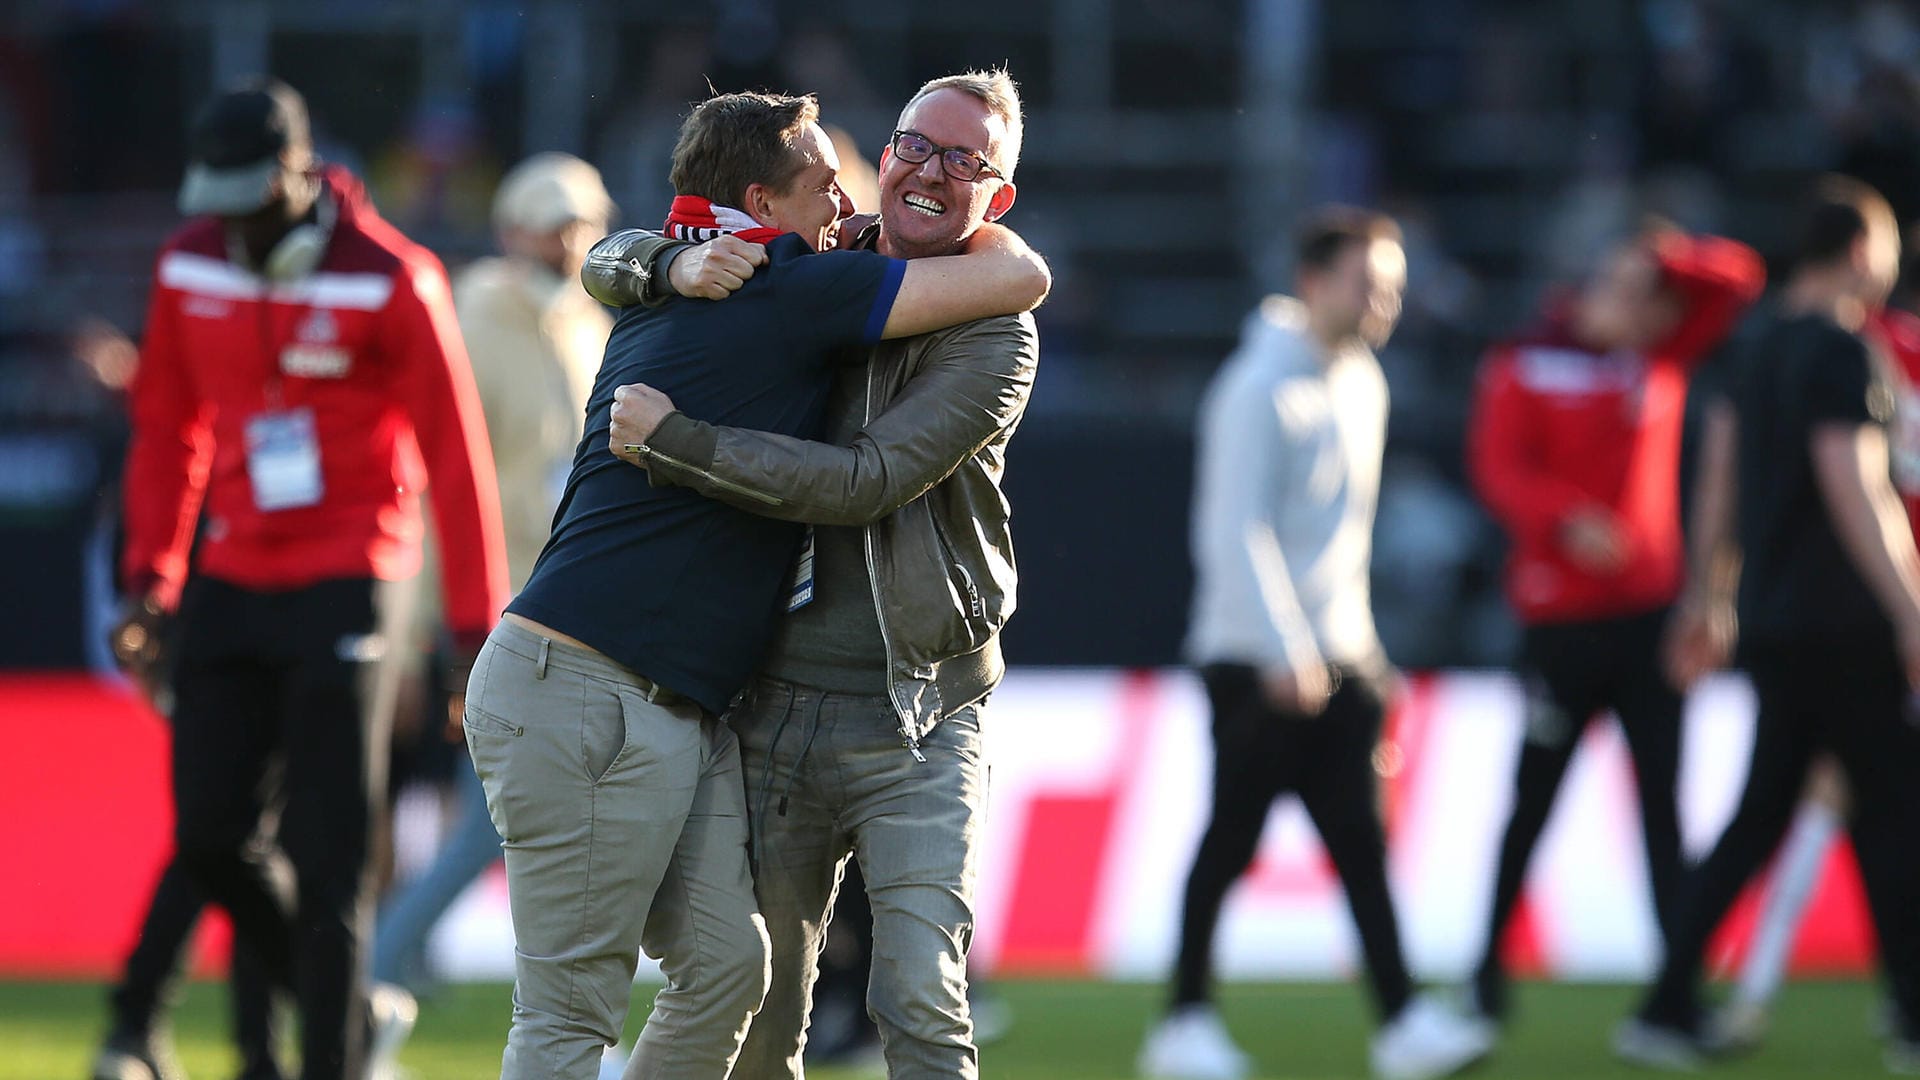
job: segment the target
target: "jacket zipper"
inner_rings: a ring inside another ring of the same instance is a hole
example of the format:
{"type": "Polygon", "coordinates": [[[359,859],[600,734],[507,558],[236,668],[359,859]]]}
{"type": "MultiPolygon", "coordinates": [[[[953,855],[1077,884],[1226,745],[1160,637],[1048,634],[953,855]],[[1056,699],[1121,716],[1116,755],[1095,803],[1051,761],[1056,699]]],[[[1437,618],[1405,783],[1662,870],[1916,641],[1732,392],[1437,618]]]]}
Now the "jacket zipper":
{"type": "Polygon", "coordinates": [[[776,496],[750,488],[718,476],[708,471],[657,451],[650,451],[649,456],[698,476],[708,483],[719,489],[750,498],[770,506],[779,506],[785,501],[776,496]]]}
{"type": "MultiPolygon", "coordinates": [[[[862,526],[863,547],[878,626],[881,633],[887,668],[887,686],[888,698],[900,720],[902,741],[917,762],[924,764],[927,760],[918,745],[919,741],[908,713],[901,708],[895,686],[896,665],[892,641],[880,594],[873,534],[874,525],[862,526]]],[[[865,392],[863,404],[863,426],[872,421],[873,380],[874,362],[870,355],[867,363],[865,392]]]]}
{"type": "Polygon", "coordinates": [[[984,618],[984,605],[975,581],[970,572],[956,555],[952,543],[946,536],[938,515],[929,510],[929,516],[942,551],[949,565],[958,572],[967,593],[971,618],[984,618]]]}

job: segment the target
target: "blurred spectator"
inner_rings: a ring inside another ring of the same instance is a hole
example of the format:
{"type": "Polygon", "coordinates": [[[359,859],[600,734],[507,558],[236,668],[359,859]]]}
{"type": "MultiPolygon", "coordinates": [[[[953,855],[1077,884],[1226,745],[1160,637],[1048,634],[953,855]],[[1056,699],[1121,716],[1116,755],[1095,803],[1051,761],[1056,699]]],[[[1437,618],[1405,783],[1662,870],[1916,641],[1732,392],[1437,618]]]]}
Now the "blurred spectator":
{"type": "MultiPolygon", "coordinates": [[[[173,659],[173,781],[177,869],[227,911],[276,984],[295,994],[301,1017],[303,1076],[311,1080],[357,1079],[411,1022],[411,1002],[398,992],[369,996],[360,967],[369,855],[385,772],[397,648],[419,563],[419,492],[427,479],[443,539],[448,617],[466,658],[505,603],[505,571],[488,449],[439,261],[377,217],[355,177],[315,162],[304,100],[286,84],[259,78],[230,87],[196,116],[179,209],[193,219],[166,243],[157,264],[139,369],[130,389],[134,431],[127,462],[127,543],[121,566],[131,600],[113,638],[117,659],[137,676],[173,659]],[[205,540],[190,550],[194,522],[204,508],[205,540]]],[[[100,1066],[156,1072],[154,1015],[111,1032],[100,1066]]]]}
{"type": "Polygon", "coordinates": [[[418,105],[402,136],[378,158],[368,179],[395,224],[410,232],[436,234],[450,229],[463,234],[482,232],[498,170],[472,110],[465,102],[441,101],[418,105]]]}
{"type": "Polygon", "coordinates": [[[878,177],[875,164],[861,148],[853,135],[846,129],[833,124],[824,124],[823,127],[833,144],[841,165],[838,179],[841,189],[851,201],[857,213],[877,213],[879,205],[878,177]]]}
{"type": "Polygon", "coordinates": [[[1737,20],[1721,0],[1642,0],[1641,25],[1647,45],[1635,107],[1635,123],[1639,133],[1639,165],[1646,169],[1678,164],[1720,169],[1729,164],[1725,140],[1741,112],[1765,103],[1765,78],[1737,20]]]}
{"type": "MultiPolygon", "coordinates": [[[[170,863],[157,881],[120,981],[111,989],[109,1003],[113,1033],[92,1067],[95,1080],[122,1080],[136,1064],[152,1074],[135,1080],[178,1080],[184,1076],[167,1039],[154,1037],[159,1016],[180,997],[185,947],[207,903],[206,894],[177,863],[170,863]]],[[[86,570],[89,645],[98,653],[92,667],[111,670],[114,658],[107,644],[114,614],[125,603],[110,584],[121,551],[119,459],[124,456],[127,431],[126,395],[139,368],[137,345],[114,325],[97,317],[86,317],[74,328],[68,345],[74,362],[90,375],[99,393],[110,401],[114,473],[103,485],[98,525],[90,542],[86,570]]],[[[240,1080],[279,1080],[281,1074],[273,1048],[277,1035],[273,989],[256,953],[242,940],[236,940],[231,960],[229,1001],[233,1036],[240,1059],[240,1080]]],[[[172,713],[173,697],[169,672],[151,669],[140,672],[141,690],[163,720],[172,713]]]]}
{"type": "MultiPolygon", "coordinates": [[[[1836,841],[1847,826],[1847,780],[1830,754],[1817,760],[1768,878],[1766,896],[1734,993],[1715,1018],[1716,1036],[1745,1047],[1756,1047],[1766,1035],[1769,1012],[1786,979],[1791,951],[1836,841]]],[[[1907,506],[1907,521],[1920,541],[1920,315],[1915,315],[1916,261],[1920,261],[1920,229],[1907,229],[1899,281],[1870,324],[1873,339],[1894,362],[1886,371],[1893,390],[1893,422],[1889,428],[1894,486],[1907,506]]],[[[1889,1002],[1889,1019],[1898,1022],[1897,1010],[1889,1002]]]]}
{"type": "MultiPolygon", "coordinates": [[[[867,66],[848,34],[818,24],[795,33],[781,51],[784,81],[795,92],[813,93],[821,100],[823,112],[833,115],[841,123],[850,125],[861,146],[883,146],[898,111],[878,94],[870,82],[867,66]]],[[[870,162],[875,155],[861,152],[857,158],[870,162]]],[[[843,170],[849,156],[839,149],[843,170]]]]}
{"type": "MultiPolygon", "coordinates": [[[[624,94],[600,138],[597,158],[605,169],[608,185],[618,203],[632,208],[668,205],[674,193],[664,181],[679,125],[693,103],[705,99],[712,90],[731,91],[771,86],[781,92],[816,93],[824,112],[836,116],[850,128],[829,127],[845,172],[872,171],[895,117],[871,87],[846,35],[822,28],[808,29],[778,50],[780,29],[772,6],[755,0],[725,4],[721,20],[713,28],[663,27],[647,35],[648,57],[639,86],[624,94]]],[[[857,186],[848,190],[862,212],[877,210],[877,191],[868,199],[857,186]]],[[[654,229],[658,222],[642,221],[633,223],[654,229]]]]}
{"type": "Polygon", "coordinates": [[[1676,800],[1683,699],[1661,669],[1659,644],[1669,608],[1680,592],[1684,569],[1678,488],[1680,438],[1688,378],[1763,289],[1764,270],[1757,254],[1732,240],[1692,236],[1658,222],[1614,248],[1574,294],[1550,303],[1540,325],[1491,351],[1483,367],[1472,423],[1468,458],[1476,489],[1509,535],[1507,595],[1525,630],[1519,662],[1526,693],[1526,726],[1473,994],[1474,1007],[1488,1022],[1505,1020],[1508,1005],[1503,940],[1532,852],[1586,725],[1604,709],[1618,715],[1633,756],[1654,906],[1664,936],[1672,931],[1682,857],[1676,800]]]}
{"type": "Polygon", "coordinates": [[[1379,1024],[1369,1052],[1376,1075],[1438,1078],[1477,1060],[1491,1043],[1487,1034],[1416,990],[1406,967],[1387,876],[1373,760],[1387,703],[1397,694],[1397,678],[1375,634],[1367,580],[1387,415],[1387,386],[1371,350],[1385,343],[1400,312],[1406,265],[1398,228],[1383,216],[1337,207],[1312,216],[1302,228],[1295,267],[1300,300],[1270,296],[1246,322],[1242,343],[1211,384],[1199,419],[1193,539],[1196,586],[1187,649],[1203,676],[1212,710],[1214,762],[1211,812],[1186,883],[1172,998],[1140,1050],[1139,1071],[1153,1080],[1241,1080],[1253,1064],[1233,1042],[1212,1003],[1213,939],[1226,893],[1252,862],[1274,800],[1298,794],[1325,844],[1344,887],[1359,935],[1370,994],[1379,1024]]]}
{"type": "Polygon", "coordinates": [[[1727,660],[1737,625],[1743,665],[1752,677],[1758,703],[1747,780],[1734,814],[1704,860],[1688,872],[1657,978],[1634,1015],[1615,1031],[1614,1052],[1630,1062],[1672,1069],[1694,1067],[1726,1041],[1704,1012],[1699,985],[1710,938],[1747,883],[1777,849],[1819,751],[1831,751],[1840,762],[1854,799],[1851,829],[1889,991],[1895,1003],[1887,1062],[1891,1072],[1920,1072],[1920,864],[1913,859],[1913,824],[1920,819],[1920,728],[1912,723],[1914,694],[1920,691],[1920,568],[1889,472],[1889,429],[1896,403],[1888,365],[1867,337],[1867,315],[1886,301],[1898,270],[1899,233],[1889,204],[1859,181],[1829,176],[1803,210],[1793,269],[1776,311],[1742,355],[1733,387],[1712,405],[1693,524],[1693,585],[1669,632],[1668,664],[1681,685],[1727,660]]]}
{"type": "Polygon", "coordinates": [[[0,85],[0,343],[27,321],[29,300],[44,289],[46,282],[46,244],[33,207],[33,160],[25,119],[11,104],[0,85]]]}
{"type": "Polygon", "coordinates": [[[1828,130],[1834,146],[1829,162],[1835,170],[1862,180],[1886,195],[1903,227],[1920,215],[1920,86],[1913,69],[1920,60],[1920,27],[1909,4],[1870,1],[1859,6],[1850,19],[1816,22],[1807,36],[1806,91],[1811,104],[1828,130]]]}
{"type": "MultiPolygon", "coordinates": [[[[511,589],[523,587],[546,541],[580,439],[586,405],[611,327],[611,316],[579,286],[578,276],[588,248],[606,233],[614,208],[595,167],[571,155],[548,152],[529,158],[507,174],[495,196],[492,216],[501,254],[470,265],[454,281],[454,299],[494,451],[511,589]]],[[[389,900],[379,919],[373,954],[374,979],[420,990],[426,983],[425,948],[429,932],[461,892],[499,857],[500,841],[469,757],[454,765],[457,811],[430,866],[389,900]]],[[[449,722],[446,738],[463,739],[461,724],[449,722]]]]}
{"type": "MultiPolygon", "coordinates": [[[[114,324],[95,316],[83,319],[70,335],[69,350],[74,361],[90,378],[90,387],[103,402],[96,425],[104,461],[110,465],[112,474],[101,479],[93,532],[89,539],[83,579],[85,646],[90,669],[105,672],[116,669],[108,644],[109,630],[123,602],[114,585],[121,540],[119,467],[124,460],[128,430],[126,394],[138,367],[138,347],[114,324]]],[[[162,693],[171,696],[163,681],[148,692],[150,699],[162,693]]]]}
{"type": "MultiPolygon", "coordinates": [[[[1845,776],[1831,755],[1824,755],[1813,765],[1806,789],[1770,871],[1767,892],[1733,995],[1715,1018],[1716,1036],[1746,1050],[1758,1046],[1766,1034],[1772,1005],[1785,980],[1792,950],[1834,845],[1848,824],[1849,800],[1845,776]]],[[[1909,228],[1902,249],[1902,270],[1892,296],[1870,322],[1871,336],[1894,362],[1888,373],[1894,396],[1894,413],[1890,430],[1892,478],[1906,508],[1908,522],[1920,541],[1920,316],[1916,316],[1920,228],[1909,228]]],[[[1898,1008],[1889,1002],[1887,1013],[1889,1030],[1899,1023],[1898,1008]]]]}
{"type": "MultiPolygon", "coordinates": [[[[621,92],[615,110],[600,137],[598,152],[591,156],[600,163],[616,204],[631,208],[647,208],[644,213],[669,204],[675,193],[666,179],[680,124],[694,103],[711,96],[706,76],[713,58],[707,34],[683,27],[663,27],[645,35],[646,62],[635,67],[641,74],[638,84],[621,92]]],[[[656,230],[661,224],[649,218],[629,223],[656,230]]]]}
{"type": "Polygon", "coordinates": [[[1916,77],[1909,58],[1898,65],[1878,65],[1864,73],[1854,105],[1842,123],[1836,170],[1854,177],[1885,193],[1903,227],[1920,217],[1920,77],[1916,77]]]}

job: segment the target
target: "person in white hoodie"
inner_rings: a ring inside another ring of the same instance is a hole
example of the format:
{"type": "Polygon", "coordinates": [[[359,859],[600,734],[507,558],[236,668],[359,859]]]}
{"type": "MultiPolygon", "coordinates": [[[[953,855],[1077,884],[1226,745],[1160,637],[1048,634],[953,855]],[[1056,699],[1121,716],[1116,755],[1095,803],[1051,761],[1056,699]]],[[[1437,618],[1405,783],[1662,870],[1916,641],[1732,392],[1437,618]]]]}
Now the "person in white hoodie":
{"type": "Polygon", "coordinates": [[[1287,793],[1299,795],[1339,872],[1359,932],[1369,986],[1382,1025],[1369,1048],[1374,1074],[1395,1079],[1445,1076],[1477,1060],[1491,1047],[1490,1033],[1415,991],[1404,961],[1388,881],[1372,760],[1385,710],[1397,680],[1374,630],[1368,582],[1372,532],[1388,408],[1387,384],[1371,349],[1385,343],[1399,314],[1406,267],[1398,226],[1382,215],[1342,206],[1314,212],[1300,232],[1296,256],[1297,298],[1270,296],[1247,322],[1239,348],[1216,375],[1199,416],[1192,535],[1196,588],[1186,652],[1208,687],[1215,749],[1212,809],[1187,884],[1171,1005],[1142,1048],[1139,1071],[1155,1080],[1239,1080],[1253,1063],[1233,1042],[1212,1003],[1212,941],[1225,894],[1252,862],[1272,801],[1287,793]]]}

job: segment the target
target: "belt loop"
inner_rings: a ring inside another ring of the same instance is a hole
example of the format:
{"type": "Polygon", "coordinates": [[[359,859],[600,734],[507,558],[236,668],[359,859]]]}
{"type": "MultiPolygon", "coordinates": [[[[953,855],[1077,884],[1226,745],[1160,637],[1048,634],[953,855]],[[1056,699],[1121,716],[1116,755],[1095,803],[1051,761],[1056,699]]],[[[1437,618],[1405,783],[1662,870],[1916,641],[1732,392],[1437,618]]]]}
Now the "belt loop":
{"type": "Polygon", "coordinates": [[[535,679],[545,680],[547,671],[551,639],[542,637],[535,665],[535,679]]]}

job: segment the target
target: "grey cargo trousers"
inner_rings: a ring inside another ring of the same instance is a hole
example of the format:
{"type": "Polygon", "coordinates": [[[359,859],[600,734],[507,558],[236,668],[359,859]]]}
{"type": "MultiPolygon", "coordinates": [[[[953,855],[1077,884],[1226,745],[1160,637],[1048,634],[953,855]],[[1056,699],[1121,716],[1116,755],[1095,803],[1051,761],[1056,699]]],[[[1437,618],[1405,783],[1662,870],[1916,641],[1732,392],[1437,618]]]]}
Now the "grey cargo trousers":
{"type": "Polygon", "coordinates": [[[890,1080],[977,1078],[979,1062],[965,993],[987,785],[978,705],[960,709],[939,722],[921,743],[923,764],[902,744],[897,717],[885,697],[833,693],[772,679],[760,679],[726,719],[738,735],[747,782],[757,892],[772,944],[772,979],[765,1004],[752,1023],[734,1075],[745,1080],[799,1079],[818,958],[845,861],[857,854],[873,911],[874,952],[867,1003],[879,1027],[890,1080]]]}

